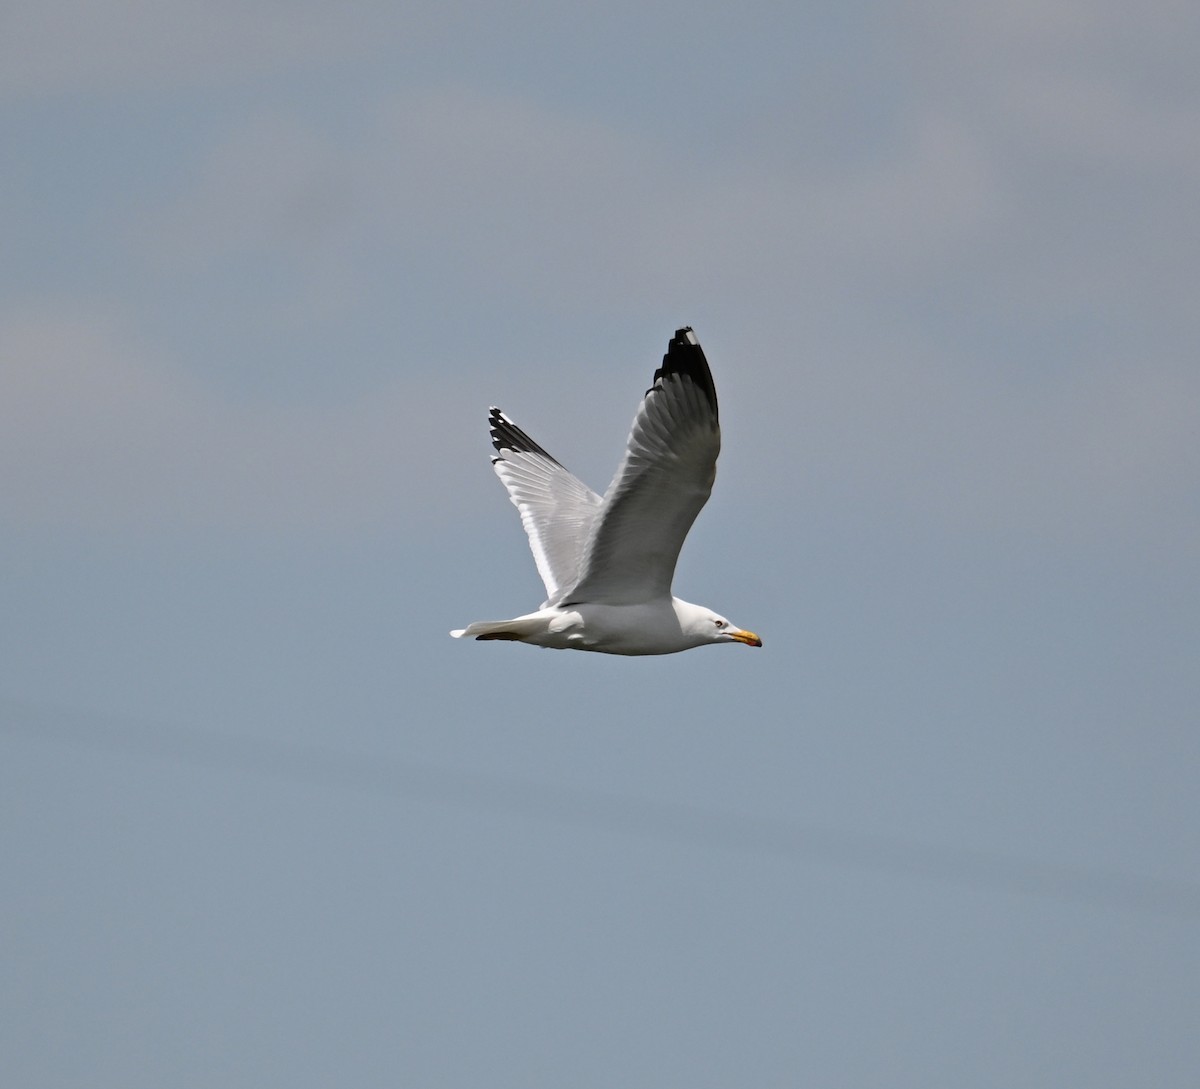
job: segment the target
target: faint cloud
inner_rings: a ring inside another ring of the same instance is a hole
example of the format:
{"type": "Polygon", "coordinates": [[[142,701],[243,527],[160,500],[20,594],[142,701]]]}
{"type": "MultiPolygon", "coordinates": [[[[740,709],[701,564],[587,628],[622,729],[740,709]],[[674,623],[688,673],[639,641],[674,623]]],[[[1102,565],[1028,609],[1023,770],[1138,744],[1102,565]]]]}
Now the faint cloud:
{"type": "Polygon", "coordinates": [[[960,112],[1011,146],[1037,148],[1056,157],[1104,158],[1143,171],[1178,162],[1182,153],[1194,170],[1197,144],[1193,119],[1196,107],[1195,44],[1200,38],[1200,8],[1179,0],[1156,0],[1137,7],[1111,0],[1084,2],[1069,0],[967,6],[929,0],[910,25],[921,64],[918,88],[944,102],[952,96],[960,112]]]}
{"type": "Polygon", "coordinates": [[[954,358],[944,345],[921,344],[912,331],[891,342],[867,328],[855,345],[844,339],[835,358],[823,359],[786,329],[766,328],[739,341],[738,351],[757,372],[771,370],[755,384],[742,379],[742,439],[731,438],[724,459],[728,470],[736,467],[740,503],[760,505],[785,524],[808,519],[808,509],[830,505],[929,524],[954,533],[1056,542],[1135,542],[1152,552],[1200,547],[1200,474],[1200,372],[1186,361],[1108,358],[1062,367],[1056,373],[954,358]],[[769,400],[760,398],[764,381],[776,394],[769,400]]]}
{"type": "Polygon", "coordinates": [[[192,85],[209,86],[231,78],[261,77],[266,72],[302,65],[317,65],[373,48],[390,30],[400,42],[420,34],[420,20],[400,18],[387,5],[357,4],[351,10],[310,2],[216,0],[201,5],[190,0],[95,0],[46,0],[35,4],[9,5],[0,21],[0,93],[8,97],[153,88],[160,90],[192,85]]]}
{"type": "Polygon", "coordinates": [[[1117,167],[1139,176],[1171,171],[1179,181],[1200,176],[1200,131],[1193,108],[1156,101],[1135,89],[1093,73],[1079,74],[1055,72],[1025,75],[1007,90],[1013,130],[1018,128],[1028,140],[1038,140],[1047,153],[1062,158],[1077,156],[1085,163],[1090,161],[1117,167]]]}
{"type": "MultiPolygon", "coordinates": [[[[385,246],[393,261],[471,292],[613,309],[651,296],[674,308],[701,294],[750,292],[784,306],[802,290],[826,290],[832,280],[944,261],[959,246],[994,223],[1000,199],[997,169],[973,132],[947,116],[925,116],[896,134],[885,153],[863,162],[785,164],[750,157],[735,165],[691,156],[600,122],[520,97],[456,87],[410,93],[387,102],[355,132],[332,135],[293,117],[253,117],[208,151],[187,191],[156,213],[141,234],[160,259],[202,264],[245,252],[288,252],[315,277],[336,264],[370,260],[385,246]]],[[[346,268],[349,283],[370,274],[346,268]]]]}
{"type": "MultiPolygon", "coordinates": [[[[1194,368],[1197,219],[1189,183],[1200,171],[1193,76],[1182,77],[1181,44],[1198,19],[1185,4],[1156,3],[1146,10],[1068,2],[970,9],[926,2],[907,24],[912,81],[876,86],[897,96],[875,133],[780,156],[756,136],[725,157],[578,101],[512,92],[452,71],[440,85],[378,87],[352,120],[330,121],[309,104],[233,117],[207,146],[196,144],[186,182],[129,231],[145,263],[181,291],[212,294],[265,344],[307,328],[279,314],[325,314],[338,348],[344,320],[376,323],[397,297],[430,344],[477,311],[536,328],[582,316],[646,325],[649,315],[736,327],[739,360],[719,380],[754,408],[766,468],[821,467],[836,488],[872,501],[881,495],[959,523],[1087,533],[1114,523],[1169,523],[1191,534],[1197,389],[1194,368]]],[[[385,476],[450,424],[470,435],[480,406],[497,393],[457,389],[444,374],[385,387],[373,399],[335,408],[252,407],[222,398],[171,367],[187,346],[147,347],[136,334],[65,300],[61,308],[12,309],[3,331],[6,359],[39,362],[43,375],[4,375],[5,445],[59,481],[44,491],[4,478],[25,504],[99,510],[144,509],[94,473],[138,481],[182,517],[320,521],[322,508],[366,520],[372,488],[427,486],[385,476]],[[397,432],[413,387],[433,403],[397,432]],[[192,503],[177,499],[171,481],[188,480],[192,503]]],[[[47,80],[117,78],[118,67],[223,66],[310,64],[360,48],[360,35],[314,9],[205,9],[109,4],[71,24],[48,55],[47,80]],[[138,24],[155,48],[128,45],[115,28],[138,24]],[[74,55],[94,36],[97,57],[74,55]]],[[[76,8],[55,2],[28,15],[16,38],[30,55],[76,8]]],[[[465,371],[484,373],[494,348],[484,328],[465,371]]],[[[573,394],[524,374],[526,384],[569,405],[573,394]]]]}
{"type": "Polygon", "coordinates": [[[926,23],[943,27],[950,36],[965,37],[982,48],[1030,50],[1048,52],[1070,46],[1089,56],[1107,47],[1125,48],[1149,41],[1170,45],[1176,33],[1200,25],[1195,6],[1184,0],[1152,0],[1135,8],[1118,0],[1014,0],[1003,5],[961,5],[945,0],[928,0],[923,6],[926,23]]]}
{"type": "Polygon", "coordinates": [[[120,532],[131,528],[207,527],[275,531],[291,527],[338,534],[411,517],[414,505],[426,516],[443,510],[444,483],[426,452],[442,440],[456,396],[451,381],[431,379],[417,395],[415,382],[395,383],[348,404],[301,407],[240,403],[205,387],[104,314],[70,315],[30,308],[0,316],[0,494],[6,512],[25,521],[120,532]]]}
{"type": "Polygon", "coordinates": [[[353,202],[353,187],[347,170],[331,141],[298,117],[259,114],[249,118],[207,151],[188,187],[170,207],[151,217],[141,230],[143,246],[163,259],[198,264],[236,254],[264,250],[289,252],[301,256],[337,233],[353,202]]]}

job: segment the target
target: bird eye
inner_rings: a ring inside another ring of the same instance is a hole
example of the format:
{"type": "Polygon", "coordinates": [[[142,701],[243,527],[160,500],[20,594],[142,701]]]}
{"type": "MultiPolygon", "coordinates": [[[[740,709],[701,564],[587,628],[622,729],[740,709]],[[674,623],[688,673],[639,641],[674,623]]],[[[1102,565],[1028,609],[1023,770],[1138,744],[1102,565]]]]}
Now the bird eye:
{"type": "Polygon", "coordinates": [[[719,619],[715,619],[714,622],[715,626],[719,629],[726,627],[726,621],[719,619]]]}

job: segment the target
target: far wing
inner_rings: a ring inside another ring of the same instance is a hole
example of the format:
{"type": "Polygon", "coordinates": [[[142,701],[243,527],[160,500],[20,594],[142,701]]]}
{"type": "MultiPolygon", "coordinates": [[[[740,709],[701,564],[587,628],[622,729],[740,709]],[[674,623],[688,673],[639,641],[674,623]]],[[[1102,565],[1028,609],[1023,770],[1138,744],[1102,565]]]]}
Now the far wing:
{"type": "Polygon", "coordinates": [[[605,496],[604,505],[584,554],[579,581],[562,602],[630,604],[669,594],[677,558],[686,535],[711,492],[720,445],[717,399],[711,373],[699,342],[690,328],[678,329],[635,418],[623,460],[605,496]]]}
{"type": "Polygon", "coordinates": [[[577,582],[584,548],[592,532],[593,524],[602,504],[601,498],[571,473],[496,408],[491,407],[489,417],[492,441],[497,453],[491,463],[520,514],[536,564],[550,602],[577,582]]]}

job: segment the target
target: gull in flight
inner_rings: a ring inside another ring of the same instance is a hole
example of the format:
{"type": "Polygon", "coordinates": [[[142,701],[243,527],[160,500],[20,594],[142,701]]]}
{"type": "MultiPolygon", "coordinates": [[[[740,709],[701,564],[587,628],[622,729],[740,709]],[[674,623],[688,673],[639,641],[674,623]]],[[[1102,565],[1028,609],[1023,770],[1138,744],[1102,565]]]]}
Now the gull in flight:
{"type": "Polygon", "coordinates": [[[691,328],[677,330],[633,422],[625,453],[605,496],[599,497],[495,407],[490,408],[489,425],[496,454],[491,463],[519,512],[548,598],[538,610],[509,620],[477,622],[451,633],[455,638],[518,641],[553,649],[574,649],[624,655],[663,655],[718,642],[761,647],[760,638],[707,608],[672,597],[671,588],[677,558],[686,535],[711,492],[720,442],[716,391],[706,358],[691,328]]]}

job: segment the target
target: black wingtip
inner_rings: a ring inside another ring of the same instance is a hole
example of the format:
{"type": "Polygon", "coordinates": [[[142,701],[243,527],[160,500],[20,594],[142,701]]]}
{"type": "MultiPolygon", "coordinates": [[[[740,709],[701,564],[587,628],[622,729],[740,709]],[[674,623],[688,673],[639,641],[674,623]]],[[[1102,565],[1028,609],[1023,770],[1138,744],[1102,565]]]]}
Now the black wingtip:
{"type": "Polygon", "coordinates": [[[677,375],[693,382],[702,390],[715,416],[718,410],[715,385],[704,353],[691,327],[680,327],[675,333],[670,342],[661,367],[655,372],[654,383],[677,375]]]}
{"type": "MultiPolygon", "coordinates": [[[[498,454],[508,450],[515,453],[533,453],[544,457],[556,464],[561,464],[503,414],[501,410],[493,406],[489,410],[489,426],[492,443],[498,454]]],[[[493,457],[493,464],[499,459],[493,457]]]]}

